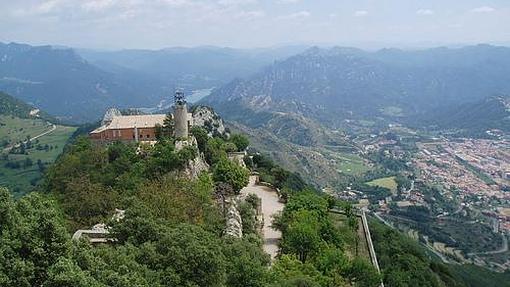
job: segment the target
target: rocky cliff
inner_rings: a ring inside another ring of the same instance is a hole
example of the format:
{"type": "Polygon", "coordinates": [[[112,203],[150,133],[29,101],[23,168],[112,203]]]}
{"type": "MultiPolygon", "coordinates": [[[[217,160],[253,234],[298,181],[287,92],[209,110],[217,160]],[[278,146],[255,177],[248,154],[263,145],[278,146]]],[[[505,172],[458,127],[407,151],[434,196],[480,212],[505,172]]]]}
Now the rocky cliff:
{"type": "Polygon", "coordinates": [[[208,131],[209,136],[218,135],[223,135],[228,134],[228,130],[225,127],[224,123],[222,119],[212,108],[205,106],[196,106],[192,108],[193,119],[194,125],[202,127],[208,131]]]}

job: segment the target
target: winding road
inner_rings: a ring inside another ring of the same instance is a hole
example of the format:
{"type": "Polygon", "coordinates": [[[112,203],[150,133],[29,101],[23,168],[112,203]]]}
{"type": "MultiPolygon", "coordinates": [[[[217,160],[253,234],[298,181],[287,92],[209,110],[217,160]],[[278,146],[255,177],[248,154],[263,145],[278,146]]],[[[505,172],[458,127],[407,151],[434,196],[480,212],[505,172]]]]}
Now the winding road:
{"type": "Polygon", "coordinates": [[[491,255],[503,253],[507,252],[509,249],[508,239],[506,235],[503,234],[501,235],[503,240],[502,247],[496,250],[490,251],[480,252],[468,253],[468,255],[491,255]]]}
{"type": "Polygon", "coordinates": [[[250,194],[256,194],[261,200],[261,205],[263,220],[263,236],[264,242],[263,247],[264,251],[270,255],[272,260],[274,260],[278,253],[278,242],[281,238],[282,235],[280,231],[271,228],[272,220],[272,216],[283,210],[284,204],[280,202],[277,192],[273,189],[269,187],[257,184],[257,176],[250,176],[249,185],[241,190],[241,195],[246,196],[250,194]]]}
{"type": "MultiPolygon", "coordinates": [[[[425,244],[422,242],[418,241],[418,243],[425,247],[430,251],[440,258],[442,262],[447,264],[451,263],[446,256],[436,250],[431,246],[429,244],[425,244]]],[[[380,216],[380,214],[376,212],[373,213],[373,214],[376,218],[389,227],[393,229],[396,229],[393,225],[380,216]]]]}
{"type": "MultiPolygon", "coordinates": [[[[52,125],[51,129],[44,132],[38,135],[31,138],[30,137],[30,141],[33,141],[54,131],[55,131],[57,126],[53,124],[52,125]]],[[[3,149],[3,152],[7,152],[16,147],[20,146],[20,144],[16,144],[16,145],[11,146],[3,149]]],[[[22,143],[26,143],[29,141],[25,141],[22,143]]]]}

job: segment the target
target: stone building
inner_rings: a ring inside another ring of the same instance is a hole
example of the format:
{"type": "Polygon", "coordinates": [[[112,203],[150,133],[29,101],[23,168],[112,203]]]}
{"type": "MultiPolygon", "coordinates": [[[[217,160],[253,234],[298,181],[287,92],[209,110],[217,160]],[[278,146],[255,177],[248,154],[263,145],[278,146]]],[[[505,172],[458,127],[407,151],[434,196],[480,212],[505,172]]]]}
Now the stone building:
{"type": "MultiPolygon", "coordinates": [[[[163,114],[141,115],[122,115],[117,109],[111,109],[106,112],[100,127],[89,133],[89,137],[93,140],[99,142],[104,142],[123,141],[128,142],[132,141],[139,142],[151,142],[156,141],[156,126],[162,126],[167,115],[163,114]]],[[[193,124],[193,115],[187,112],[187,108],[183,92],[177,91],[175,98],[175,105],[173,114],[175,129],[175,136],[179,138],[187,138],[189,129],[193,124]]]]}

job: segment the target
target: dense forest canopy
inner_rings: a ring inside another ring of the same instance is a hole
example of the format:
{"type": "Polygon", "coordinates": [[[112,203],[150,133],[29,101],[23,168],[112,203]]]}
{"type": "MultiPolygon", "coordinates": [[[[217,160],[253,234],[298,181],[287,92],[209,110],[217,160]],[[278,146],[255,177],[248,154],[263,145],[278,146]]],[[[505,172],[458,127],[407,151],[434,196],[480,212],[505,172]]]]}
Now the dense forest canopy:
{"type": "Polygon", "coordinates": [[[249,173],[247,169],[227,159],[228,152],[243,150],[250,144],[243,135],[209,137],[204,129],[196,127],[192,130],[198,145],[177,149],[174,138],[162,135],[154,146],[141,146],[119,142],[98,146],[85,137],[78,137],[65,150],[56,163],[46,170],[44,180],[36,191],[15,201],[7,189],[0,189],[0,286],[290,286],[378,286],[382,280],[389,286],[464,286],[461,276],[439,263],[434,262],[396,231],[386,231],[374,223],[374,239],[384,273],[379,274],[369,261],[358,255],[357,224],[352,206],[320,193],[295,174],[278,166],[268,157],[257,153],[249,154],[243,159],[248,169],[259,174],[261,179],[278,189],[281,200],[286,202],[283,212],[274,218],[273,227],[282,232],[279,257],[271,264],[269,255],[263,251],[257,218],[258,198],[250,196],[239,205],[243,234],[242,239],[226,235],[225,212],[217,199],[237,195],[240,189],[247,184],[249,173]],[[89,228],[96,223],[105,223],[108,227],[110,244],[93,245],[86,240],[71,240],[71,234],[78,229],[89,228]],[[206,161],[210,168],[193,179],[182,175],[189,162],[198,157],[206,161]],[[349,221],[345,228],[336,227],[330,209],[343,209],[349,221]],[[122,220],[111,218],[117,208],[126,211],[122,220]]]}

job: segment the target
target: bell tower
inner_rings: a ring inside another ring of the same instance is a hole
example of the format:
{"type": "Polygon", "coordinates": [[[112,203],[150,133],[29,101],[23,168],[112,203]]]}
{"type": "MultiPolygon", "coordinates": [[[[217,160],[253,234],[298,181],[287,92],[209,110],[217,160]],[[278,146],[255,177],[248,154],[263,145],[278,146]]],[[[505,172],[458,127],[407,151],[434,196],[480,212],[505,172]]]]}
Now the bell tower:
{"type": "Polygon", "coordinates": [[[189,131],[188,130],[188,114],[186,102],[184,92],[181,90],[177,90],[174,97],[174,113],[175,135],[176,139],[187,139],[189,131]]]}

